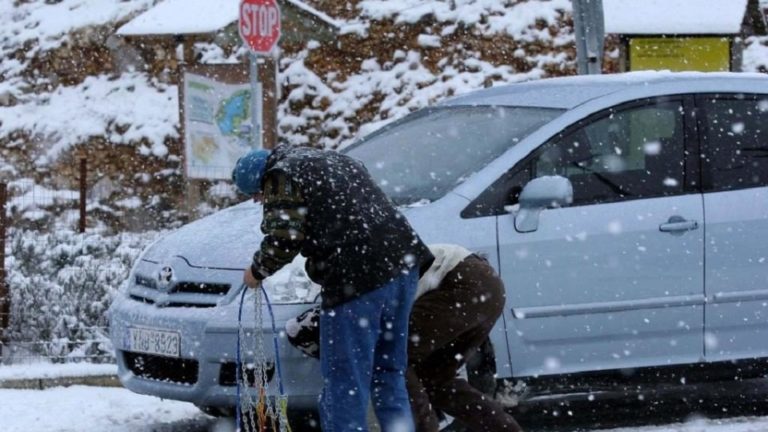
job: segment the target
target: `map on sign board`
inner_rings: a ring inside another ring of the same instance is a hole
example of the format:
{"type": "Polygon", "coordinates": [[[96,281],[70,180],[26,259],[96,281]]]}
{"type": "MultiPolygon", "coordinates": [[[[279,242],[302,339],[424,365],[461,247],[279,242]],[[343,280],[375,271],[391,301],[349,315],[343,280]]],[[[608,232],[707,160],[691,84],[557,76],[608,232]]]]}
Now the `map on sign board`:
{"type": "Polygon", "coordinates": [[[229,179],[234,165],[238,158],[252,148],[247,138],[241,136],[241,124],[251,122],[251,92],[249,84],[232,84],[222,83],[203,76],[188,72],[184,74],[185,150],[186,171],[189,178],[219,179],[229,179]]]}

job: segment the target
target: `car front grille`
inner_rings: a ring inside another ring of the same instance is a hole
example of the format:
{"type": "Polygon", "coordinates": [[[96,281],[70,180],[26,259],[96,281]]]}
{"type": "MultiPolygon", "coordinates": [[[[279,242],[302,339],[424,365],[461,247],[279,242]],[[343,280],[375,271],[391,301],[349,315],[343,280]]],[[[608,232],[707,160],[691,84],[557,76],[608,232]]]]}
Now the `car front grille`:
{"type": "Polygon", "coordinates": [[[209,308],[217,306],[215,303],[202,303],[180,302],[171,302],[162,305],[163,307],[174,308],[209,308]]]}
{"type": "Polygon", "coordinates": [[[175,308],[209,308],[214,307],[218,304],[214,302],[192,303],[194,302],[177,302],[157,303],[154,299],[147,297],[133,294],[129,295],[132,300],[150,305],[156,304],[160,307],[175,308]]]}
{"type": "Polygon", "coordinates": [[[149,277],[142,275],[137,274],[135,277],[135,281],[136,285],[142,286],[147,288],[156,289],[157,289],[157,284],[155,280],[149,277]]]}
{"type": "Polygon", "coordinates": [[[174,282],[170,286],[161,288],[155,280],[145,275],[137,274],[134,278],[134,283],[127,293],[132,300],[161,307],[182,308],[206,308],[215,307],[219,302],[231,289],[231,285],[226,283],[196,282],[174,282]]]}
{"type": "Polygon", "coordinates": [[[155,302],[154,300],[149,298],[137,295],[129,295],[132,300],[148,304],[154,304],[155,302]]]}
{"type": "Polygon", "coordinates": [[[229,284],[213,283],[182,282],[177,282],[172,288],[172,292],[179,293],[192,293],[207,294],[224,295],[228,293],[231,287],[229,284]]]}
{"type": "Polygon", "coordinates": [[[142,378],[151,380],[191,385],[195,384],[198,379],[199,368],[196,360],[173,358],[141,353],[127,352],[123,352],[125,362],[129,370],[135,375],[142,378]]]}
{"type": "MultiPolygon", "coordinates": [[[[236,386],[236,362],[226,362],[221,365],[219,377],[219,384],[222,386],[236,386]]],[[[249,367],[246,372],[246,378],[249,385],[251,386],[255,385],[255,370],[251,367],[249,367]]],[[[275,368],[273,362],[267,362],[267,382],[271,382],[274,375],[275,368]]]]}

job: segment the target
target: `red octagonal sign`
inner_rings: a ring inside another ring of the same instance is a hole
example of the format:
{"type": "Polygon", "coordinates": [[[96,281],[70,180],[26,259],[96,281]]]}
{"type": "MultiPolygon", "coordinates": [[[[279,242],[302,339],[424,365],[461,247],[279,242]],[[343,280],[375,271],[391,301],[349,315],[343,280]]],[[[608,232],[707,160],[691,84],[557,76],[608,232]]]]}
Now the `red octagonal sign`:
{"type": "Polygon", "coordinates": [[[239,12],[239,32],[242,39],[247,46],[254,52],[260,54],[265,54],[271,51],[278,41],[281,34],[281,17],[280,10],[275,0],[241,0],[239,12]]]}

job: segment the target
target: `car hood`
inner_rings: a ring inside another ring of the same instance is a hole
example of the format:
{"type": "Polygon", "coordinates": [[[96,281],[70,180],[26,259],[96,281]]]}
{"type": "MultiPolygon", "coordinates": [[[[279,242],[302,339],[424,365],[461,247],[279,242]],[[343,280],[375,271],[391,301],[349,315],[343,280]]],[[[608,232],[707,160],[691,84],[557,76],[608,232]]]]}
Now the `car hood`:
{"type": "MultiPolygon", "coordinates": [[[[226,209],[186,225],[165,235],[144,251],[142,259],[157,263],[169,262],[172,257],[181,257],[190,265],[194,267],[214,268],[240,270],[250,265],[252,254],[257,250],[264,236],[260,228],[262,217],[262,205],[248,201],[226,209]]],[[[400,210],[420,234],[434,231],[435,217],[424,218],[419,216],[430,216],[423,204],[417,204],[409,207],[401,207],[400,210]]]]}
{"type": "Polygon", "coordinates": [[[260,230],[262,218],[262,205],[249,201],[226,209],[186,225],[161,237],[144,252],[142,259],[159,263],[167,261],[174,257],[182,257],[190,265],[196,267],[235,269],[242,269],[249,265],[253,253],[258,248],[263,236],[260,230]]]}

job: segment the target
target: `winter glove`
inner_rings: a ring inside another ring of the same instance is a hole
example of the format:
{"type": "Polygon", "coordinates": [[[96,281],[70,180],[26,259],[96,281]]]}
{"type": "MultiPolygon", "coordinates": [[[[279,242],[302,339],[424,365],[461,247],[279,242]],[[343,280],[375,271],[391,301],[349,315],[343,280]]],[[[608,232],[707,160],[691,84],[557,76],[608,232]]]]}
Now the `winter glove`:
{"type": "Polygon", "coordinates": [[[302,313],[298,317],[290,319],[286,323],[286,334],[290,343],[308,356],[319,359],[320,353],[319,345],[320,337],[319,321],[320,315],[320,307],[316,306],[302,313]]]}

